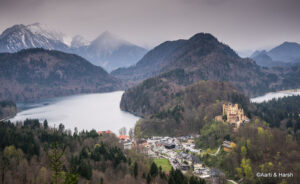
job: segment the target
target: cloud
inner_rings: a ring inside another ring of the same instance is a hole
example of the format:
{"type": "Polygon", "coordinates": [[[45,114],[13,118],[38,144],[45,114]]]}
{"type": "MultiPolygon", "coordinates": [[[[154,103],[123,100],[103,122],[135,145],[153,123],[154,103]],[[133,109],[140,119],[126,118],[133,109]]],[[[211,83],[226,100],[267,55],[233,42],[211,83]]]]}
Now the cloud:
{"type": "Polygon", "coordinates": [[[300,42],[299,34],[300,30],[299,18],[300,1],[296,0],[0,0],[0,17],[6,17],[1,19],[0,32],[8,27],[18,23],[29,24],[35,22],[45,23],[71,35],[79,34],[89,39],[93,39],[103,31],[108,30],[130,41],[141,45],[154,46],[166,40],[171,40],[183,38],[188,38],[198,32],[209,32],[215,35],[222,41],[237,49],[249,49],[278,44],[284,40],[300,42]]]}

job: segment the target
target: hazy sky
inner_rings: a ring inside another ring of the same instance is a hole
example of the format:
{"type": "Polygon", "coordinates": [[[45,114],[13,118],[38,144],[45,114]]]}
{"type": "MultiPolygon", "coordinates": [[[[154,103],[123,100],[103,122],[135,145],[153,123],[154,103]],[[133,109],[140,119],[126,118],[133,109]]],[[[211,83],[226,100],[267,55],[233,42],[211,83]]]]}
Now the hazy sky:
{"type": "Polygon", "coordinates": [[[194,34],[200,32],[209,32],[216,36],[220,41],[224,42],[237,50],[243,50],[269,47],[280,43],[284,41],[293,41],[300,42],[300,0],[0,0],[0,32],[7,28],[15,24],[29,24],[38,22],[46,24],[72,36],[78,34],[83,36],[89,40],[93,39],[105,30],[108,30],[133,43],[143,46],[152,47],[166,40],[173,40],[183,38],[189,38],[194,34]]]}

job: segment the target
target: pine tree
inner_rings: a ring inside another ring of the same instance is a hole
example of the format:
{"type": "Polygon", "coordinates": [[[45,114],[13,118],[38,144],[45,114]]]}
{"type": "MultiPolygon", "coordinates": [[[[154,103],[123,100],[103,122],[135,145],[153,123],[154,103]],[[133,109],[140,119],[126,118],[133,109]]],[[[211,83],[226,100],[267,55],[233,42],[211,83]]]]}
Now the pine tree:
{"type": "Polygon", "coordinates": [[[54,173],[52,176],[52,182],[55,184],[59,183],[59,180],[63,181],[64,184],[73,184],[78,183],[78,174],[75,174],[67,172],[63,172],[63,162],[62,158],[65,152],[65,148],[64,146],[60,152],[59,149],[59,145],[57,140],[56,139],[56,130],[54,127],[54,141],[53,150],[51,154],[48,154],[49,161],[50,163],[50,167],[53,171],[54,173]]]}
{"type": "Polygon", "coordinates": [[[147,176],[147,177],[146,181],[147,179],[147,184],[150,184],[151,180],[151,177],[149,173],[147,176]]]}
{"type": "Polygon", "coordinates": [[[158,174],[158,169],[155,163],[153,162],[150,169],[150,173],[151,177],[156,177],[158,174]]]}
{"type": "Polygon", "coordinates": [[[137,162],[134,162],[134,177],[137,178],[138,174],[138,166],[137,162]]]}
{"type": "Polygon", "coordinates": [[[48,155],[50,164],[50,168],[54,171],[54,174],[52,176],[53,183],[57,184],[62,173],[63,162],[62,159],[61,159],[64,154],[65,150],[65,147],[63,147],[62,151],[59,151],[58,148],[59,145],[56,139],[56,130],[54,127],[54,142],[53,149],[52,153],[48,155]]]}

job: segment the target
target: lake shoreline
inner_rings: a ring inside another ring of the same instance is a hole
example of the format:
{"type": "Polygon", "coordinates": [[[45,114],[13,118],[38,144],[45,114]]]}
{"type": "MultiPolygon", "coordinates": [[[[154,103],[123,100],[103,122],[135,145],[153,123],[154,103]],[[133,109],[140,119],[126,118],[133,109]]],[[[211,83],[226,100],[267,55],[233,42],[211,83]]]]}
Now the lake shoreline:
{"type": "Polygon", "coordinates": [[[32,103],[18,103],[18,112],[16,116],[10,119],[13,122],[23,121],[27,119],[38,119],[42,122],[47,119],[49,126],[57,126],[61,123],[65,125],[66,129],[74,130],[75,126],[78,130],[90,130],[94,129],[98,131],[110,130],[117,134],[120,128],[125,127],[128,129],[133,128],[140,117],[127,112],[122,111],[120,108],[120,102],[124,91],[115,91],[113,92],[71,95],[69,96],[52,98],[42,99],[32,103]]]}

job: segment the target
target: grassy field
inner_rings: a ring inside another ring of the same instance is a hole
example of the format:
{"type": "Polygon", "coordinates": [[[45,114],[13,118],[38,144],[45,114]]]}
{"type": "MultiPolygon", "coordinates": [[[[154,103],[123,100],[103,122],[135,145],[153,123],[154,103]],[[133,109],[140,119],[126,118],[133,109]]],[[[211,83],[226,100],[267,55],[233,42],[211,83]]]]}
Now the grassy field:
{"type": "Polygon", "coordinates": [[[154,161],[158,168],[161,166],[162,167],[162,171],[168,172],[170,171],[172,166],[171,165],[169,162],[169,160],[164,158],[155,158],[154,161]]]}

